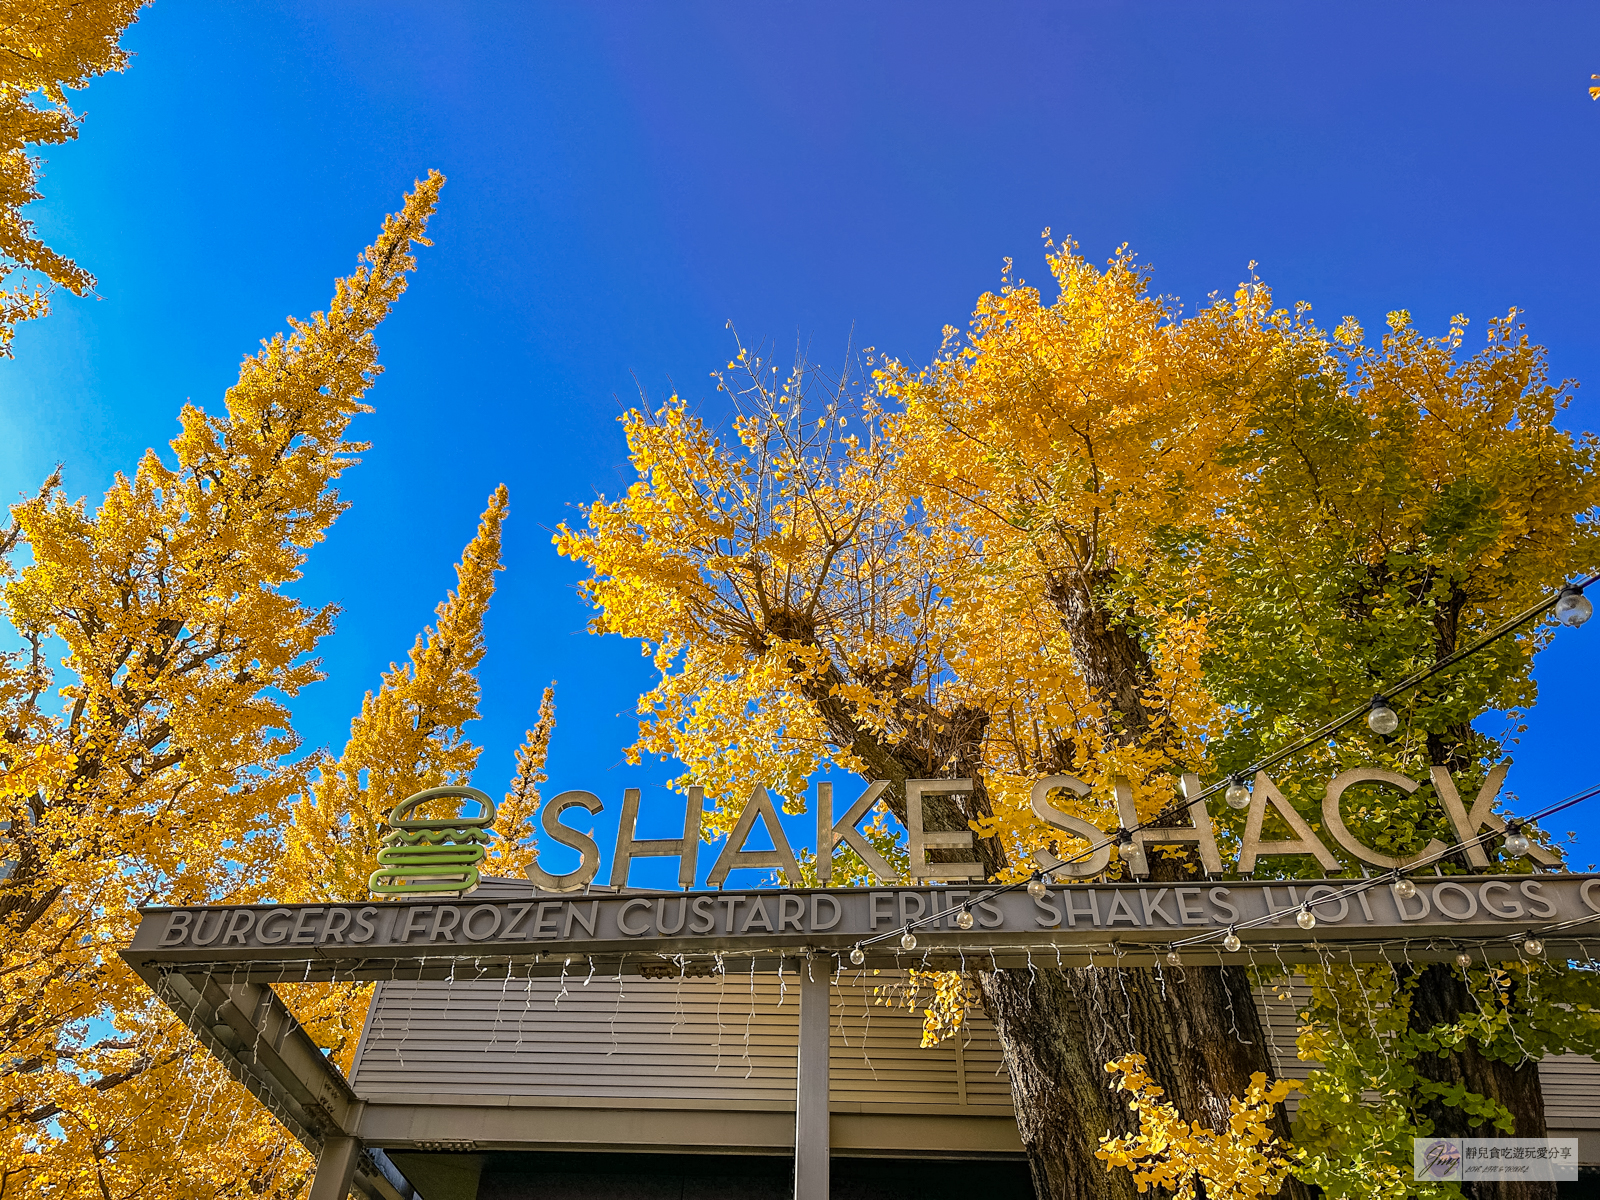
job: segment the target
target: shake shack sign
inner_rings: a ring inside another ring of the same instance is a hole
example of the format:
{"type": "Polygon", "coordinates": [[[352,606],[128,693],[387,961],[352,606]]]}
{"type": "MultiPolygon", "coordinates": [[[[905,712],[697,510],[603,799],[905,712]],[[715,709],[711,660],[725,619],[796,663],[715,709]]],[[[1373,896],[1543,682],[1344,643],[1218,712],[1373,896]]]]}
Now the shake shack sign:
{"type": "MultiPolygon", "coordinates": [[[[540,818],[547,837],[579,851],[579,868],[561,876],[531,865],[525,896],[511,880],[480,889],[478,871],[494,815],[493,800],[472,788],[434,789],[398,805],[372,890],[395,899],[372,903],[146,910],[127,957],[136,963],[216,963],[284,979],[282,964],[294,961],[296,979],[457,977],[465,962],[487,971],[564,972],[583,959],[595,967],[652,958],[682,971],[724,969],[730,953],[772,965],[796,954],[845,955],[862,943],[869,965],[1012,965],[1040,960],[1078,965],[1114,960],[1151,961],[1179,943],[1232,929],[1238,936],[1191,947],[1197,961],[1251,961],[1252,956],[1371,958],[1399,939],[1411,958],[1471,953],[1503,959],[1511,943],[1535,933],[1557,953],[1595,931],[1600,914],[1600,877],[1556,873],[1505,876],[1413,874],[1404,881],[1221,881],[1225,868],[1196,777],[1184,777],[1187,822],[1140,829],[1131,788],[1119,780],[1114,789],[1123,835],[1118,850],[1131,882],[1105,883],[1111,853],[1106,832],[1060,807],[1063,794],[1087,795],[1083,781],[1058,775],[1033,787],[1031,809],[1060,836],[1033,855],[1049,886],[995,893],[985,884],[970,831],[924,829],[926,797],[970,790],[970,780],[910,780],[905,785],[909,867],[901,878],[858,828],[890,785],[872,783],[835,818],[832,788],[820,784],[816,798],[819,889],[726,889],[730,872],[750,868],[801,875],[767,790],[756,788],[707,873],[711,890],[696,892],[703,797],[691,789],[679,839],[642,839],[636,834],[640,792],[625,791],[607,895],[592,893],[600,855],[594,840],[560,821],[572,807],[601,812],[603,802],[589,791],[567,791],[546,804],[540,818]],[[676,857],[682,891],[659,895],[626,890],[630,863],[640,857],[676,857]],[[859,854],[880,887],[829,889],[832,851],[843,842],[859,854]],[[1164,845],[1189,850],[1193,881],[1152,884],[1147,853],[1164,845]],[[428,799],[476,802],[476,815],[423,816],[428,799]],[[773,849],[749,848],[756,823],[763,824],[773,849]],[[1315,933],[1296,926],[1296,914],[1315,905],[1315,933]],[[915,928],[905,942],[891,934],[915,928]]],[[[1247,875],[1269,856],[1311,857],[1330,875],[1342,868],[1324,836],[1357,860],[1385,872],[1436,859],[1452,848],[1434,841],[1409,860],[1397,858],[1356,838],[1342,816],[1343,797],[1357,786],[1417,791],[1419,782],[1383,769],[1357,769],[1335,776],[1325,789],[1320,836],[1262,772],[1251,789],[1235,871],[1247,875]]],[[[1467,868],[1489,868],[1482,834],[1518,836],[1492,809],[1506,770],[1500,766],[1474,796],[1463,799],[1447,771],[1435,769],[1431,783],[1460,842],[1452,857],[1467,868]]],[[[1537,863],[1560,861],[1537,844],[1523,847],[1537,863]]]]}
{"type": "MultiPolygon", "coordinates": [[[[1377,788],[1410,795],[1420,782],[1386,769],[1358,768],[1335,775],[1323,792],[1321,836],[1287,801],[1268,774],[1260,772],[1245,797],[1245,823],[1234,871],[1251,875],[1263,859],[1312,858],[1330,875],[1343,869],[1333,845],[1360,862],[1381,869],[1403,868],[1419,859],[1433,860],[1450,848],[1435,840],[1406,860],[1363,842],[1348,826],[1343,815],[1347,792],[1359,798],[1377,788]]],[[[375,894],[466,894],[476,884],[485,828],[494,818],[494,801],[476,788],[437,788],[407,799],[393,811],[393,832],[370,882],[375,894]],[[413,820],[419,801],[464,797],[479,806],[477,817],[413,820]]],[[[908,867],[904,878],[882,858],[858,828],[889,789],[886,781],[872,783],[836,817],[832,784],[819,784],[815,801],[818,880],[830,884],[833,852],[842,843],[855,852],[879,882],[915,885],[931,881],[962,882],[984,879],[970,830],[930,831],[924,827],[923,810],[929,796],[963,794],[973,787],[969,779],[914,779],[905,782],[908,867]]],[[[1030,796],[1031,811],[1054,833],[1057,853],[1043,848],[1033,854],[1038,866],[1057,881],[1100,876],[1110,864],[1109,831],[1062,809],[1062,796],[1088,796],[1090,786],[1073,776],[1039,779],[1030,796]]],[[[1147,850],[1173,844],[1193,851],[1207,876],[1223,874],[1224,866],[1198,777],[1183,775],[1185,821],[1142,829],[1132,788],[1124,779],[1114,783],[1117,822],[1128,832],[1118,852],[1133,878],[1148,877],[1147,850]]],[[[706,882],[718,889],[737,868],[780,869],[791,882],[801,877],[797,861],[766,788],[755,787],[710,868],[706,882]],[[757,822],[763,825],[772,850],[747,849],[757,822]]],[[[681,838],[641,839],[637,834],[640,791],[625,790],[609,884],[625,887],[634,858],[676,857],[680,887],[692,888],[697,878],[703,799],[700,788],[691,788],[683,812],[681,838]]],[[[1460,864],[1478,869],[1490,866],[1480,835],[1507,833],[1506,822],[1492,810],[1509,766],[1496,766],[1476,794],[1463,799],[1449,771],[1434,767],[1430,782],[1461,844],[1460,864]]],[[[544,838],[579,852],[578,868],[557,876],[533,864],[526,875],[541,890],[562,892],[582,889],[597,879],[600,849],[590,837],[562,823],[563,814],[576,807],[597,815],[605,806],[594,793],[573,789],[556,796],[542,808],[541,821],[544,838]]],[[[1539,864],[1556,866],[1561,859],[1539,845],[1527,845],[1526,852],[1539,864]]]]}

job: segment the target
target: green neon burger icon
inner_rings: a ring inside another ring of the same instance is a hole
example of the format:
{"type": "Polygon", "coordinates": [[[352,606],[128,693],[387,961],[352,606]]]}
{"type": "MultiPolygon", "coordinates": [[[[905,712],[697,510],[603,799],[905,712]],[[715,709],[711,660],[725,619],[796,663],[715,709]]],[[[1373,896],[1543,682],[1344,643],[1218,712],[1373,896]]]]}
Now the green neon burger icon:
{"type": "Polygon", "coordinates": [[[389,819],[390,829],[378,854],[379,868],[369,877],[369,889],[373,895],[466,895],[475,889],[479,880],[478,864],[482,862],[493,835],[492,826],[497,810],[494,802],[485,792],[468,786],[448,786],[425,789],[396,804],[389,819]],[[478,815],[425,819],[411,817],[430,801],[444,799],[474,802],[478,809],[478,815]]]}

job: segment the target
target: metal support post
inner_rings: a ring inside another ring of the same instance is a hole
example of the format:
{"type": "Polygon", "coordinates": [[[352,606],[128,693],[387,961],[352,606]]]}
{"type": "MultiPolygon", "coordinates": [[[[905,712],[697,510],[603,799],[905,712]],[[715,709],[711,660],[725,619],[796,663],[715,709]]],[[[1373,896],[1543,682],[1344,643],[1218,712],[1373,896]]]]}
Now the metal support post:
{"type": "Polygon", "coordinates": [[[829,1200],[830,1145],[829,1110],[830,988],[831,959],[820,955],[807,958],[800,970],[794,1200],[829,1200]]]}
{"type": "Polygon", "coordinates": [[[318,1159],[316,1172],[307,1200],[347,1200],[360,1158],[362,1147],[360,1141],[355,1136],[327,1136],[318,1159]]]}

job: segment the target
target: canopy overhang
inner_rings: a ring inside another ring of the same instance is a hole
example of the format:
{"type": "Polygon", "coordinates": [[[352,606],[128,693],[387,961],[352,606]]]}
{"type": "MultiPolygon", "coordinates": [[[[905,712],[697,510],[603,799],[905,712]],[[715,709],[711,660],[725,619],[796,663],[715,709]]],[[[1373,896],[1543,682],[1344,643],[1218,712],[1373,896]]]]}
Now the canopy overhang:
{"type": "MultiPolygon", "coordinates": [[[[339,1197],[351,1186],[370,1200],[408,1198],[413,1190],[383,1150],[444,1150],[464,1143],[555,1146],[570,1141],[551,1117],[537,1138],[519,1132],[512,1105],[498,1118],[477,1106],[369,1104],[328,1060],[272,990],[275,983],[338,980],[493,982],[601,974],[675,978],[751,973],[788,979],[800,997],[794,1106],[731,1118],[718,1130],[718,1145],[770,1153],[778,1140],[793,1146],[799,1200],[826,1198],[831,1125],[869,1150],[874,1138],[904,1141],[908,1152],[1014,1156],[1020,1149],[1012,1122],[928,1112],[891,1120],[831,1121],[828,1105],[828,983],[860,947],[864,968],[933,969],[1169,964],[1175,946],[1183,964],[1279,965],[1396,959],[1505,961],[1526,954],[1532,937],[1548,958],[1590,957],[1585,941],[1600,927],[1600,874],[1418,878],[1414,896],[1352,880],[1053,885],[1041,895],[952,887],[677,893],[531,894],[504,880],[474,895],[378,903],[147,908],[125,959],[207,1047],[320,1161],[312,1200],[339,1197]],[[1295,920],[1309,900],[1318,918],[1309,931],[1295,920]],[[974,927],[962,930],[955,918],[970,901],[974,927]],[[1231,953],[1221,939],[1231,930],[1240,942],[1231,953]],[[915,947],[901,945],[906,928],[914,927],[915,947]],[[485,1135],[497,1118],[506,1135],[485,1135]]],[[[650,1121],[693,1120],[662,1105],[650,1121]]]]}

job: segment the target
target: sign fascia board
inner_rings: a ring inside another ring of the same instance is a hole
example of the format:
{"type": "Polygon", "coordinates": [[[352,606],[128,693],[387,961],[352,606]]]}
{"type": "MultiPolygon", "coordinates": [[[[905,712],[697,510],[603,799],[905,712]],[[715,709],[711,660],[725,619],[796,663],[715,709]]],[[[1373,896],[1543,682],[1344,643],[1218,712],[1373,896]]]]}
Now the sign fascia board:
{"type": "Polygon", "coordinates": [[[318,905],[278,905],[146,909],[125,958],[137,968],[229,963],[256,978],[433,978],[457,975],[460,963],[504,972],[508,962],[542,975],[569,969],[573,959],[609,964],[627,960],[753,956],[773,961],[807,953],[842,954],[869,938],[886,938],[866,947],[871,965],[938,966],[980,961],[1002,966],[1053,954],[1064,964],[1152,961],[1176,942],[1237,927],[1242,950],[1227,955],[1217,939],[1184,950],[1208,961],[1248,963],[1264,947],[1283,961],[1378,956],[1382,947],[1404,942],[1411,957],[1446,957],[1475,946],[1498,945],[1494,959],[1514,956],[1510,941],[1539,930],[1553,953],[1600,928],[1600,875],[1544,874],[1504,876],[1444,876],[1416,879],[1416,896],[1402,899],[1387,882],[1335,900],[1354,880],[1086,884],[1051,887],[1038,899],[1020,889],[979,901],[982,886],[551,895],[318,905]],[[904,952],[889,934],[936,912],[946,916],[916,929],[917,949],[904,952]],[[1322,899],[1313,931],[1298,929],[1294,916],[1302,903],[1322,899]],[[976,922],[970,932],[955,928],[954,913],[969,899],[976,922]],[[1250,926],[1276,912],[1277,920],[1250,926]]]}

